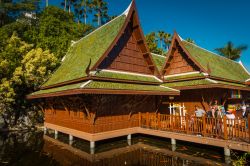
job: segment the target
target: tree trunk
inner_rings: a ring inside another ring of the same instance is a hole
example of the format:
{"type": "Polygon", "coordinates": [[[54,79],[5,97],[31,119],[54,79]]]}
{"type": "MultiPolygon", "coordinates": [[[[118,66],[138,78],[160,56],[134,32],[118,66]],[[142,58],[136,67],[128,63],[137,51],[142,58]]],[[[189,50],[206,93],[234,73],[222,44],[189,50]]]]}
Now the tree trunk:
{"type": "Polygon", "coordinates": [[[66,11],[67,1],[68,0],[64,0],[64,11],[66,11]]]}
{"type": "Polygon", "coordinates": [[[160,39],[161,43],[162,54],[163,56],[163,43],[162,39],[160,39]]]}
{"type": "Polygon", "coordinates": [[[70,0],[69,1],[68,5],[69,3],[68,7],[69,6],[68,10],[70,14],[71,12],[71,5],[70,0]]]}
{"type": "Polygon", "coordinates": [[[84,20],[85,26],[87,23],[87,16],[85,12],[84,14],[84,20]]]}
{"type": "Polygon", "coordinates": [[[48,7],[48,0],[46,0],[46,7],[48,7]]]}
{"type": "Polygon", "coordinates": [[[102,25],[101,24],[101,13],[99,9],[98,11],[98,26],[102,25]]]}

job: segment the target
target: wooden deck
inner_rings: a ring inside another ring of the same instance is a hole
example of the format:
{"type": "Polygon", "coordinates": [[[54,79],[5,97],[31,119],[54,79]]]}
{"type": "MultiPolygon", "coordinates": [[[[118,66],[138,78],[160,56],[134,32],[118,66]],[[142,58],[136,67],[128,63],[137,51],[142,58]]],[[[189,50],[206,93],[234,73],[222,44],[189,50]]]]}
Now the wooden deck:
{"type": "MultiPolygon", "coordinates": [[[[207,117],[200,118],[184,116],[178,116],[162,114],[148,113],[140,113],[137,115],[137,123],[134,119],[131,123],[125,123],[129,126],[122,126],[123,128],[115,123],[111,122],[105,125],[105,126],[109,125],[110,130],[104,129],[99,129],[99,133],[90,133],[49,123],[44,123],[45,127],[83,139],[87,140],[92,142],[116,137],[123,136],[131,134],[144,134],[179,140],[196,143],[227,148],[237,150],[250,152],[250,140],[249,136],[250,130],[246,128],[246,119],[233,119],[235,120],[226,119],[226,117],[220,119],[206,118],[207,117]]],[[[250,122],[250,116],[247,120],[250,122]]]]}

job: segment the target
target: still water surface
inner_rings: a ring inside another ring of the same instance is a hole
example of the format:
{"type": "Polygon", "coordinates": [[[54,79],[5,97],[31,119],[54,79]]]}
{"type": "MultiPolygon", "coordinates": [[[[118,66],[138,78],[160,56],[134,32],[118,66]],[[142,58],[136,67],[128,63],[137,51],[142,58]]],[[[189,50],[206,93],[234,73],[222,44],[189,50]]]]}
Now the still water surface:
{"type": "Polygon", "coordinates": [[[214,165],[229,165],[230,160],[226,159],[227,164],[225,162],[222,148],[212,147],[178,141],[176,146],[170,145],[170,140],[140,135],[133,135],[131,142],[128,142],[125,137],[116,138],[97,142],[95,151],[89,151],[89,142],[74,138],[74,141],[69,144],[68,137],[67,135],[60,133],[55,140],[52,130],[44,136],[43,132],[35,131],[37,132],[30,132],[0,133],[0,165],[41,166],[79,165],[94,166],[118,166],[122,165],[137,166],[156,166],[160,165],[164,166],[173,165],[179,166],[214,165]]]}

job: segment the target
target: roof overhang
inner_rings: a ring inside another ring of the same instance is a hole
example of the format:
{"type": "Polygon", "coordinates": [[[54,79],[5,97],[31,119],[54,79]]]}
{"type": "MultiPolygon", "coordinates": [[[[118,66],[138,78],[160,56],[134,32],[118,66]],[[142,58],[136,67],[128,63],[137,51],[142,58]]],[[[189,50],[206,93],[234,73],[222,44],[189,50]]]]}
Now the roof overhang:
{"type": "Polygon", "coordinates": [[[173,88],[180,90],[185,90],[200,89],[217,88],[229,89],[236,90],[250,91],[250,87],[247,86],[243,84],[239,84],[235,83],[222,81],[210,79],[211,78],[206,78],[201,80],[200,79],[201,83],[191,83],[200,80],[190,80],[186,81],[187,84],[185,85],[185,81],[181,81],[173,83],[173,82],[171,83],[165,83],[164,86],[169,86],[173,88]],[[171,84],[173,85],[171,86],[170,84],[171,84]]]}
{"type": "Polygon", "coordinates": [[[42,90],[36,92],[27,96],[27,99],[48,98],[46,97],[68,96],[69,95],[90,94],[104,94],[125,95],[176,95],[180,95],[180,91],[175,89],[169,88],[164,86],[154,85],[139,84],[111,82],[94,81],[90,80],[85,82],[74,84],[64,86],[50,89],[42,90]]]}

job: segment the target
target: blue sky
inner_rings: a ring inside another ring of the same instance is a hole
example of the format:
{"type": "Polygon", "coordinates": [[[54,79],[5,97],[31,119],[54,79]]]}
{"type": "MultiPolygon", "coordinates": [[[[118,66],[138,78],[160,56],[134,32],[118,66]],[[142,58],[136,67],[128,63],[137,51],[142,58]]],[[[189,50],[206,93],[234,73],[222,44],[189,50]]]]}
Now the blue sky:
{"type": "MultiPolygon", "coordinates": [[[[140,21],[144,32],[146,34],[153,31],[163,30],[172,33],[175,29],[183,39],[190,37],[200,46],[214,52],[214,48],[223,47],[228,41],[232,41],[236,45],[245,44],[249,47],[247,51],[243,52],[241,60],[250,72],[250,0],[136,0],[136,3],[139,14],[140,21]]],[[[108,3],[110,15],[120,15],[127,7],[130,4],[131,0],[106,0],[108,3]]],[[[50,4],[56,5],[60,5],[61,0],[51,0],[50,4]]]]}

